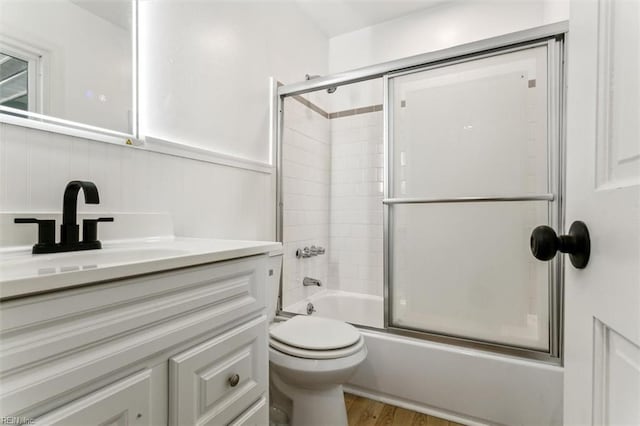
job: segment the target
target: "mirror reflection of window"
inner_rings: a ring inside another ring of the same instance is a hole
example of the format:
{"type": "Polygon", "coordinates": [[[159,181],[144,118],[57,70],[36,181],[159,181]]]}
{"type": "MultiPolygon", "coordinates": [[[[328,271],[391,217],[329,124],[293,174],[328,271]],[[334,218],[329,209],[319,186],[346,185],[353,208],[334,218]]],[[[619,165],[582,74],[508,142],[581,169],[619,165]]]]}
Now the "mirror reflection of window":
{"type": "Polygon", "coordinates": [[[135,91],[133,73],[135,0],[0,0],[0,56],[3,60],[1,81],[12,76],[15,70],[4,67],[17,61],[26,70],[24,75],[15,76],[0,87],[0,113],[29,117],[33,114],[20,115],[27,112],[96,127],[107,130],[129,134],[134,133],[135,121],[134,95],[135,91]]]}
{"type": "Polygon", "coordinates": [[[0,52],[0,105],[26,111],[29,111],[28,80],[28,62],[26,61],[0,52]]]}

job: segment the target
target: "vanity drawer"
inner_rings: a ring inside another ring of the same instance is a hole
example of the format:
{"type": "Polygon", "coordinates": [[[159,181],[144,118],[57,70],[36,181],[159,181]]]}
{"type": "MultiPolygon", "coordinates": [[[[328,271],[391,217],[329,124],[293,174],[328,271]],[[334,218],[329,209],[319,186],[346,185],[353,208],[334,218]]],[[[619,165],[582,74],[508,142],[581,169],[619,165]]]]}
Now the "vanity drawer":
{"type": "Polygon", "coordinates": [[[69,426],[104,425],[120,425],[143,426],[151,425],[151,393],[150,389],[151,383],[151,370],[148,369],[126,378],[35,419],[35,424],[69,426]]]}
{"type": "Polygon", "coordinates": [[[169,417],[171,425],[214,425],[227,424],[244,412],[268,390],[268,377],[267,327],[265,315],[228,331],[171,358],[169,362],[169,392],[170,398],[169,417]]]}

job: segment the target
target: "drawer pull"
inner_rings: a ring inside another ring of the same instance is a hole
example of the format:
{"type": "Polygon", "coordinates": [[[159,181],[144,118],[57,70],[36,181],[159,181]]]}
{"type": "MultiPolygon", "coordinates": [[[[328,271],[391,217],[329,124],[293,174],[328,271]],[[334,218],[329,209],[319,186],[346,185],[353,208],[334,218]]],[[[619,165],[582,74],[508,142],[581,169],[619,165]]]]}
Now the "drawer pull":
{"type": "Polygon", "coordinates": [[[237,374],[233,374],[230,378],[229,376],[228,382],[231,387],[233,387],[237,386],[240,380],[240,376],[237,374]]]}

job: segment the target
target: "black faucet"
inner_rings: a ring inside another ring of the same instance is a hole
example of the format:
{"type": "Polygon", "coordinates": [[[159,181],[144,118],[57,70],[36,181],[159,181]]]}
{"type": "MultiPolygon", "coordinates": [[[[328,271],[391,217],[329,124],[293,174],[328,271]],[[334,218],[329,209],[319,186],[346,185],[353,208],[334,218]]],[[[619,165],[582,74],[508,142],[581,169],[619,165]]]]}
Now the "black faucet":
{"type": "Polygon", "coordinates": [[[93,182],[76,180],[68,183],[65,189],[63,200],[63,217],[60,229],[60,243],[55,243],[55,220],[41,220],[33,218],[15,218],[14,223],[37,223],[39,228],[38,237],[38,243],[33,246],[32,252],[36,254],[98,249],[102,247],[101,243],[97,238],[97,222],[113,222],[113,218],[107,218],[87,219],[83,220],[83,240],[79,241],[79,226],[77,222],[77,201],[78,193],[82,188],[86,204],[99,204],[98,189],[93,182]]]}
{"type": "Polygon", "coordinates": [[[60,237],[61,239],[60,243],[64,245],[73,244],[79,242],[79,226],[77,223],[77,200],[80,189],[83,189],[86,204],[99,204],[99,197],[97,188],[94,183],[87,181],[72,181],[67,184],[64,192],[63,201],[63,213],[60,237]]]}

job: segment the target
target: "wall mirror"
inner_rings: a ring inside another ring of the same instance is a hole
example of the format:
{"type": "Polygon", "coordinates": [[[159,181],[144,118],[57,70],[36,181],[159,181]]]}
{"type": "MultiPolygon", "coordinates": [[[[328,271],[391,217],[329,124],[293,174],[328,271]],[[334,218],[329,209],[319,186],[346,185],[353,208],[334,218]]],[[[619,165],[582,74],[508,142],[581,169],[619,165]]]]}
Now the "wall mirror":
{"type": "Polygon", "coordinates": [[[45,128],[44,123],[50,123],[52,129],[78,129],[116,137],[121,140],[137,135],[136,87],[136,0],[0,0],[0,121],[32,127],[45,128]]]}

